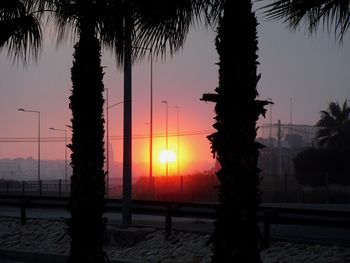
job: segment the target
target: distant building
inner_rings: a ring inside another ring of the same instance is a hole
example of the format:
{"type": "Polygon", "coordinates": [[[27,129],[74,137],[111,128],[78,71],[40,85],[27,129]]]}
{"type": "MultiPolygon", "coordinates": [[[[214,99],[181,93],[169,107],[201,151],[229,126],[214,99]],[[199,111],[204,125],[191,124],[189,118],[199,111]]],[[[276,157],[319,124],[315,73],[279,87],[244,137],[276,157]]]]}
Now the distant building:
{"type": "MultiPolygon", "coordinates": [[[[298,148],[303,147],[310,147],[315,143],[314,138],[315,138],[318,127],[311,125],[286,124],[281,124],[280,126],[282,137],[282,143],[284,147],[291,148],[296,147],[295,143],[298,144],[298,148]]],[[[266,147],[270,142],[270,137],[275,147],[277,147],[278,137],[277,139],[278,127],[278,123],[272,124],[264,124],[259,127],[259,141],[263,140],[266,147]]]]}
{"type": "Polygon", "coordinates": [[[280,124],[280,128],[278,124],[264,124],[259,128],[261,137],[256,140],[266,147],[260,150],[259,168],[263,170],[261,174],[269,176],[283,176],[287,173],[290,177],[294,175],[294,167],[293,160],[297,154],[306,148],[313,146],[315,142],[314,140],[318,127],[309,125],[280,124]],[[278,138],[278,129],[280,129],[280,138],[278,138]]]}
{"type": "MultiPolygon", "coordinates": [[[[30,157],[27,158],[4,159],[0,159],[0,178],[10,180],[18,180],[22,181],[33,180],[37,180],[38,172],[38,161],[30,157]]],[[[40,175],[42,180],[52,180],[65,179],[65,160],[41,160],[40,165],[40,175]]],[[[72,173],[72,169],[69,165],[67,174],[68,180],[72,173]]]]}

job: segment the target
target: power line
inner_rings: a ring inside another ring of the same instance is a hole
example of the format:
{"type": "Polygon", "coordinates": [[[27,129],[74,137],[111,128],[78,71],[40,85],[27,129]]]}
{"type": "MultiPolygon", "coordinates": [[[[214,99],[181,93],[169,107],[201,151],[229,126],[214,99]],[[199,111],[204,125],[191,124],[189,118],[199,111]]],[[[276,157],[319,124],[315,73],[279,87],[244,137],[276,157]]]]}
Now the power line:
{"type": "MultiPolygon", "coordinates": [[[[27,142],[30,143],[37,142],[37,138],[31,137],[0,137],[0,143],[15,143],[19,142],[23,143],[27,142]]],[[[183,137],[190,136],[204,135],[208,135],[214,132],[214,130],[196,130],[198,131],[193,131],[183,132],[179,134],[179,136],[183,137]]],[[[65,141],[65,137],[41,137],[41,142],[63,142],[65,141]]],[[[132,139],[144,139],[149,138],[149,134],[137,134],[132,136],[132,139]]],[[[110,136],[109,137],[110,140],[122,140],[124,136],[120,135],[114,135],[110,136]]],[[[154,137],[158,138],[165,137],[165,134],[159,133],[157,134],[153,134],[153,138],[154,137]]],[[[178,134],[176,133],[169,133],[168,135],[169,137],[173,137],[178,136],[178,134]]],[[[71,140],[70,136],[68,139],[71,140]]]]}

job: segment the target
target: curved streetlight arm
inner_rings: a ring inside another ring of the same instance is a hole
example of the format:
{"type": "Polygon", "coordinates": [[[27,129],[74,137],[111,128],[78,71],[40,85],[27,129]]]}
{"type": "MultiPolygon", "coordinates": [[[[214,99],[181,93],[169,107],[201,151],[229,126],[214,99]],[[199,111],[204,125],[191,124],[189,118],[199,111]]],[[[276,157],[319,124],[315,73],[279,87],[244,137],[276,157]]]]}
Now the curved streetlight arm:
{"type": "Polygon", "coordinates": [[[40,113],[40,111],[28,110],[21,108],[19,108],[18,111],[26,112],[39,113],[40,113]]]}
{"type": "Polygon", "coordinates": [[[111,106],[106,107],[106,109],[109,109],[113,107],[124,103],[124,101],[123,101],[116,103],[111,105],[111,106]]]}
{"type": "Polygon", "coordinates": [[[113,107],[124,103],[124,101],[121,101],[116,103],[109,106],[109,103],[108,88],[106,88],[106,102],[107,104],[105,110],[106,108],[106,156],[106,167],[107,173],[106,180],[107,196],[108,198],[109,192],[109,177],[110,179],[109,170],[109,109],[113,107]]]}
{"type": "Polygon", "coordinates": [[[66,130],[64,129],[58,129],[51,127],[50,126],[49,130],[62,131],[66,132],[66,130]]]}
{"type": "Polygon", "coordinates": [[[37,113],[38,115],[38,185],[40,193],[41,195],[40,181],[41,183],[40,170],[40,111],[31,110],[27,110],[23,108],[19,108],[18,111],[33,113],[37,113]]]}

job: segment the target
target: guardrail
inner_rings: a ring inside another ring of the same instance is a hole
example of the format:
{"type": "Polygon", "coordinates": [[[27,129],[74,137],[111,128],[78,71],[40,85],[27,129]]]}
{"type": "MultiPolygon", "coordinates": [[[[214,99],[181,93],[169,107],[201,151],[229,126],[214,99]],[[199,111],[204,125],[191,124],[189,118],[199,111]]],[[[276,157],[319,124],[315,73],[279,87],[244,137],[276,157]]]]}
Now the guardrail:
{"type": "MultiPolygon", "coordinates": [[[[331,209],[326,207],[322,208],[294,207],[284,207],[279,204],[261,204],[258,214],[259,221],[263,223],[263,235],[266,247],[268,247],[270,238],[270,224],[290,224],[307,225],[330,226],[335,226],[339,227],[350,228],[350,209],[339,210],[331,209]]],[[[160,215],[165,216],[165,234],[167,239],[170,235],[172,226],[172,217],[202,218],[215,219],[215,210],[219,203],[191,203],[183,202],[161,201],[133,200],[132,205],[132,213],[136,214],[153,215],[160,215]]],[[[0,205],[20,206],[20,213],[22,224],[25,224],[26,218],[26,208],[32,207],[51,208],[55,207],[60,208],[64,208],[68,205],[69,197],[59,197],[47,196],[43,197],[37,196],[9,195],[0,195],[0,205]]],[[[106,199],[106,211],[122,212],[122,199],[106,199]]]]}
{"type": "MultiPolygon", "coordinates": [[[[23,195],[44,196],[69,196],[70,192],[70,182],[65,182],[65,180],[57,179],[59,180],[51,180],[29,181],[0,181],[0,194],[13,195],[23,195]]],[[[110,193],[118,192],[119,189],[121,189],[121,185],[111,184],[109,188],[110,193]]]]}
{"type": "Polygon", "coordinates": [[[68,183],[66,184],[64,180],[50,181],[41,180],[39,181],[6,181],[0,182],[0,193],[10,195],[30,195],[41,196],[45,195],[45,196],[49,195],[54,196],[69,196],[70,188],[70,184],[68,183]]]}

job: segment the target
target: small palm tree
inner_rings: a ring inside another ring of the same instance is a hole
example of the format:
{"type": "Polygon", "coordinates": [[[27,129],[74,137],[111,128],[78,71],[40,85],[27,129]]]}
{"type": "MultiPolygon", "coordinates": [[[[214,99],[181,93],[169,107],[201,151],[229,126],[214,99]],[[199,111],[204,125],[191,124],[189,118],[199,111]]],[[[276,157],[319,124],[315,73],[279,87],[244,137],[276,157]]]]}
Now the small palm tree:
{"type": "Polygon", "coordinates": [[[346,100],[341,107],[339,103],[333,102],[329,103],[327,111],[321,111],[321,119],[315,125],[320,128],[316,136],[321,147],[326,146],[327,148],[336,147],[343,147],[345,141],[350,135],[348,134],[350,121],[349,117],[350,111],[350,107],[347,103],[346,100]]]}
{"type": "Polygon", "coordinates": [[[11,0],[2,0],[0,3],[0,50],[6,48],[8,51],[8,55],[14,59],[22,58],[25,63],[29,54],[32,55],[36,59],[42,45],[42,32],[40,20],[40,14],[35,10],[35,6],[31,4],[31,1],[11,0]]]}
{"type": "MultiPolygon", "coordinates": [[[[334,32],[339,38],[340,41],[350,26],[349,20],[350,16],[350,1],[348,0],[295,0],[275,0],[274,2],[266,5],[263,9],[268,17],[275,19],[281,19],[288,24],[291,29],[295,30],[304,22],[308,25],[308,29],[311,33],[316,31],[316,30],[320,24],[329,31],[333,27],[334,32]]],[[[267,0],[258,0],[262,2],[267,0]]]]}

